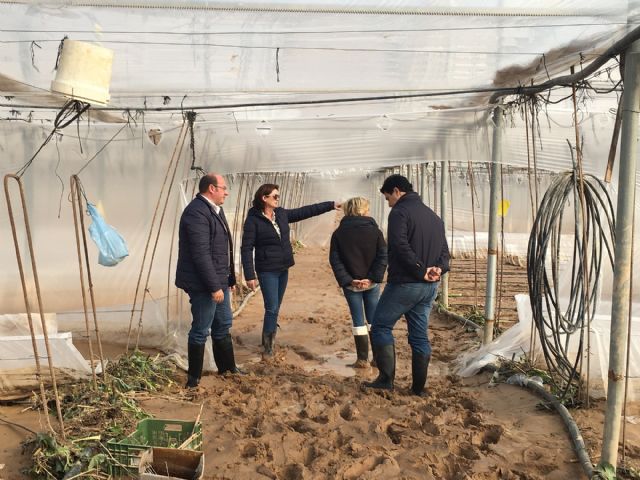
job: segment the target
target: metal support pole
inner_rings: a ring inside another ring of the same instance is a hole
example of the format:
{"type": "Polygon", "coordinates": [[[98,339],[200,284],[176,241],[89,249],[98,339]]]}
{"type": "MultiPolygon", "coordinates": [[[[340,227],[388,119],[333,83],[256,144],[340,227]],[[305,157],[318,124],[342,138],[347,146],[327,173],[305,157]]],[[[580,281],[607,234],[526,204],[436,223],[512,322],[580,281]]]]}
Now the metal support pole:
{"type": "MultiPolygon", "coordinates": [[[[447,225],[448,195],[449,191],[449,164],[448,160],[443,160],[441,166],[440,210],[441,214],[441,218],[444,224],[445,235],[446,237],[447,225]]],[[[444,274],[441,279],[441,303],[445,308],[449,308],[449,297],[448,278],[448,274],[444,274]]],[[[449,249],[452,250],[453,246],[449,244],[449,249]]]]}
{"type": "Polygon", "coordinates": [[[494,127],[490,187],[490,199],[488,245],[486,285],[485,308],[485,326],[484,330],[483,343],[486,344],[492,341],[495,318],[496,288],[497,258],[498,232],[498,205],[501,188],[500,187],[500,166],[502,159],[502,108],[500,104],[494,109],[493,116],[494,127]]]}
{"type": "Polygon", "coordinates": [[[638,112],[640,108],[640,84],[637,79],[640,74],[640,41],[635,41],[629,48],[625,55],[624,85],[620,158],[616,223],[615,254],[612,303],[607,399],[601,459],[601,464],[607,463],[615,467],[617,460],[621,418],[624,396],[625,363],[627,352],[626,336],[628,332],[630,290],[631,276],[631,261],[633,250],[633,220],[635,200],[635,186],[638,140],[638,112]]]}

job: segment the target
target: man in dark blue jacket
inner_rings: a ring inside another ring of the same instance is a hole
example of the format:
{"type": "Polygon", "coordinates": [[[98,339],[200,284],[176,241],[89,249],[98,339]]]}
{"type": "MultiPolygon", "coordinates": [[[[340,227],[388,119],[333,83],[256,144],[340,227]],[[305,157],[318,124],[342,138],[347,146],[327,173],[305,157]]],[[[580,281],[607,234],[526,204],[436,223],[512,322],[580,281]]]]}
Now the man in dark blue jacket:
{"type": "Polygon", "coordinates": [[[365,387],[390,390],[394,388],[395,368],[395,350],[393,328],[402,315],[406,317],[408,329],[408,340],[412,350],[412,392],[423,397],[431,353],[431,346],[427,334],[429,314],[437,294],[440,277],[449,270],[449,252],[442,220],[428,207],[422,201],[406,177],[391,174],[384,182],[380,190],[392,209],[388,218],[388,272],[387,285],[376,308],[371,332],[372,348],[380,375],[372,382],[364,382],[365,387]]]}
{"type": "Polygon", "coordinates": [[[233,263],[233,248],[227,220],[221,207],[229,193],[224,178],[217,174],[211,173],[201,178],[199,185],[199,193],[189,204],[182,213],[179,228],[179,249],[175,284],[189,295],[192,315],[192,325],[188,335],[188,376],[187,387],[196,387],[201,379],[205,346],[209,333],[212,337],[214,358],[219,373],[241,373],[235,364],[232,340],[229,332],[232,322],[232,315],[230,301],[230,288],[236,284],[233,263]]]}

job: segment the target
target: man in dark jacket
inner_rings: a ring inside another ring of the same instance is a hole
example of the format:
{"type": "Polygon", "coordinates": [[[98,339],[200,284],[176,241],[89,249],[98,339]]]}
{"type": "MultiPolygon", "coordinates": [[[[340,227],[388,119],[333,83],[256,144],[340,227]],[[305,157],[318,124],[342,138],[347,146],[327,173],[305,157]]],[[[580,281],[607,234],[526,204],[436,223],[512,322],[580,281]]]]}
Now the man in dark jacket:
{"type": "Polygon", "coordinates": [[[235,364],[232,340],[229,332],[232,322],[232,315],[230,301],[230,288],[236,284],[234,272],[232,243],[227,221],[221,207],[229,193],[224,178],[217,174],[211,173],[201,178],[199,185],[199,193],[189,204],[182,213],[179,228],[179,249],[175,284],[189,295],[192,315],[192,325],[188,335],[188,376],[187,387],[196,387],[201,377],[206,341],[210,333],[212,338],[214,359],[219,372],[241,373],[235,364]]]}
{"type": "Polygon", "coordinates": [[[436,296],[441,275],[449,270],[449,252],[442,220],[424,204],[407,179],[400,175],[390,175],[384,182],[380,190],[392,209],[388,218],[388,272],[387,285],[377,305],[371,332],[372,347],[379,372],[378,377],[372,382],[365,382],[363,386],[380,389],[393,389],[395,374],[395,345],[392,331],[399,318],[404,314],[408,328],[408,340],[412,350],[412,392],[423,397],[431,353],[431,346],[427,334],[429,314],[436,296]]]}

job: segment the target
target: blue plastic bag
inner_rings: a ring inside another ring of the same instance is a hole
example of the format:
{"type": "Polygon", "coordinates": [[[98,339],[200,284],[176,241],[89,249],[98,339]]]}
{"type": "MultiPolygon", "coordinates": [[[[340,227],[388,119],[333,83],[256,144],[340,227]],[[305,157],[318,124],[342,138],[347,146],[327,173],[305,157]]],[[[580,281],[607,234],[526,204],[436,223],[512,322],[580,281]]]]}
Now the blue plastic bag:
{"type": "Polygon", "coordinates": [[[93,221],[89,228],[89,232],[91,237],[96,244],[99,250],[99,256],[98,261],[100,265],[107,266],[114,266],[121,262],[126,257],[129,255],[128,249],[125,241],[119,233],[112,227],[106,223],[93,204],[87,203],[89,214],[93,221]]]}

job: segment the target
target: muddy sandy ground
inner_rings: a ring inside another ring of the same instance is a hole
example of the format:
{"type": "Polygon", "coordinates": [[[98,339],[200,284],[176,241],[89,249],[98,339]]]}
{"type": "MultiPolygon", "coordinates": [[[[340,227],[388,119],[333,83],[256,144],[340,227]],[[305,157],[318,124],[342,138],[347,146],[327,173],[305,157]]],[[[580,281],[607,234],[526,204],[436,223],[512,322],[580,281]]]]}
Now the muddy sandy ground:
{"type": "MultiPolygon", "coordinates": [[[[406,326],[402,320],[396,328],[398,360],[395,392],[391,393],[366,392],[359,387],[362,380],[375,377],[375,369],[355,370],[345,366],[355,360],[348,310],[327,263],[327,250],[308,248],[296,255],[297,265],[291,270],[289,286],[281,313],[277,360],[269,363],[260,362],[259,349],[262,312],[262,296],[258,293],[233,323],[237,355],[248,375],[223,377],[214,374],[203,378],[201,391],[190,401],[167,396],[143,400],[143,407],[159,418],[194,420],[204,403],[202,416],[207,479],[448,479],[541,479],[560,480],[584,478],[563,424],[555,413],[539,408],[540,399],[524,390],[510,385],[491,386],[489,373],[462,380],[453,375],[454,360],[461,352],[478,346],[478,336],[435,312],[431,317],[430,336],[434,350],[429,376],[430,397],[424,399],[409,395],[410,375],[410,352],[406,340],[406,326]]],[[[30,461],[20,454],[19,442],[27,435],[21,429],[0,424],[2,479],[22,478],[18,470],[30,461]]],[[[588,446],[592,461],[598,462],[604,404],[595,402],[590,409],[573,411],[588,446]]],[[[43,428],[39,415],[17,406],[0,406],[1,417],[34,429],[43,428]]],[[[640,465],[640,425],[627,425],[628,459],[640,465]]],[[[640,405],[630,405],[627,415],[639,417],[640,405]]]]}

